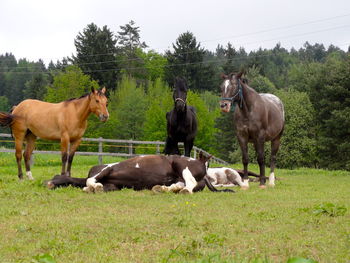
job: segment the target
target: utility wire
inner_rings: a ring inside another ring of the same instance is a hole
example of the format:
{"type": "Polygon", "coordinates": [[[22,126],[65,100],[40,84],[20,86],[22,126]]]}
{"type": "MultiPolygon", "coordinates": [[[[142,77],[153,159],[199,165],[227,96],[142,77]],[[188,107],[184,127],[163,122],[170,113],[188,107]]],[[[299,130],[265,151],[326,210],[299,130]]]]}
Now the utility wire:
{"type": "MultiPolygon", "coordinates": [[[[285,29],[289,29],[295,27],[322,22],[337,19],[346,17],[350,16],[350,14],[346,14],[342,15],[315,20],[310,21],[296,24],[273,28],[244,34],[225,37],[207,40],[202,41],[198,41],[201,43],[205,42],[209,42],[226,39],[238,38],[242,37],[255,35],[268,32],[280,30],[285,29]]],[[[91,62],[76,64],[77,65],[103,64],[108,63],[115,63],[119,61],[127,61],[140,60],[140,58],[134,58],[130,59],[126,59],[107,61],[95,62],[91,62]]],[[[111,53],[92,54],[88,55],[80,56],[81,57],[89,57],[100,56],[115,55],[114,51],[111,53]]],[[[191,51],[187,52],[179,53],[180,54],[186,54],[198,52],[199,51],[191,51]]],[[[323,30],[315,31],[316,32],[321,32],[331,30],[333,29],[325,29],[327,30],[323,30]]],[[[252,42],[246,43],[247,45],[262,42],[260,41],[258,42],[252,42]]],[[[274,39],[268,40],[264,40],[263,42],[267,41],[278,40],[278,38],[274,39]]],[[[301,33],[300,36],[310,33],[301,33]]],[[[335,29],[342,28],[340,27],[336,27],[335,29]]],[[[63,67],[67,66],[68,65],[63,65],[63,67]]],[[[15,67],[18,68],[23,68],[21,67],[15,67]]],[[[243,45],[245,44],[241,44],[241,46],[243,45]]],[[[27,67],[22,67],[25,68],[27,67]]]]}
{"type": "MultiPolygon", "coordinates": [[[[218,59],[209,60],[198,62],[191,62],[172,64],[161,65],[149,67],[149,68],[153,69],[162,68],[168,68],[181,66],[205,64],[220,64],[224,62],[226,62],[238,60],[247,60],[250,58],[247,56],[243,57],[239,57],[218,59]]],[[[130,70],[145,69],[145,67],[122,67],[118,68],[112,68],[108,69],[92,70],[84,71],[85,73],[102,72],[106,72],[124,70],[130,70]]],[[[52,74],[52,72],[39,72],[41,71],[33,72],[16,72],[10,71],[12,72],[0,72],[1,73],[5,73],[26,74],[52,74]]],[[[278,55],[272,53],[270,54],[253,55],[253,58],[257,58],[268,57],[276,56],[278,55]]],[[[350,45],[350,43],[345,43],[347,44],[339,45],[340,46],[350,45]]]]}

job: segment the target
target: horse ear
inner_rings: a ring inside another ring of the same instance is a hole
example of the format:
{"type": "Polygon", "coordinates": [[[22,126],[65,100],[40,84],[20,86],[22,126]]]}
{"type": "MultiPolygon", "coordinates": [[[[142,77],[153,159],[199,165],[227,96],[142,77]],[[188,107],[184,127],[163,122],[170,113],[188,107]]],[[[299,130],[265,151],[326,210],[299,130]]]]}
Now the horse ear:
{"type": "Polygon", "coordinates": [[[199,153],[199,160],[204,163],[208,161],[208,160],[212,158],[212,155],[206,156],[204,154],[201,150],[199,153]]]}
{"type": "Polygon", "coordinates": [[[199,153],[199,158],[197,159],[202,160],[203,158],[203,152],[201,150],[199,153]]]}
{"type": "Polygon", "coordinates": [[[237,79],[240,79],[244,73],[244,71],[240,71],[242,72],[239,72],[236,76],[237,79]]]}
{"type": "Polygon", "coordinates": [[[96,94],[97,92],[97,90],[93,87],[91,87],[91,92],[96,94]]]}
{"type": "Polygon", "coordinates": [[[104,95],[106,92],[106,88],[104,86],[101,90],[101,91],[104,95]]]}
{"type": "Polygon", "coordinates": [[[220,77],[224,80],[228,78],[228,76],[226,74],[222,73],[221,72],[220,77]]]}

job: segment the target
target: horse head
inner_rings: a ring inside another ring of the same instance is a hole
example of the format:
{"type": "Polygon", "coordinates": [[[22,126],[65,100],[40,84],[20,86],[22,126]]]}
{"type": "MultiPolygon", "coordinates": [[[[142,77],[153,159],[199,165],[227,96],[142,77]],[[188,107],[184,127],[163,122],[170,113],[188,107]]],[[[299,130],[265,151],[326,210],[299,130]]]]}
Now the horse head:
{"type": "Polygon", "coordinates": [[[231,105],[235,102],[239,101],[241,96],[240,91],[241,93],[241,85],[240,80],[243,73],[244,72],[242,72],[237,74],[233,73],[232,73],[228,75],[222,74],[221,76],[223,80],[223,81],[220,87],[221,89],[221,96],[220,103],[221,111],[224,112],[229,112],[231,109],[231,105]]]}
{"type": "Polygon", "coordinates": [[[185,79],[177,77],[175,81],[175,88],[173,94],[173,98],[175,106],[176,111],[180,112],[184,112],[186,108],[187,92],[188,87],[185,79]]]}
{"type": "Polygon", "coordinates": [[[105,86],[102,89],[98,90],[92,88],[89,96],[90,100],[90,111],[94,113],[100,120],[100,121],[105,122],[108,120],[109,116],[108,109],[107,110],[108,100],[106,96],[105,97],[106,90],[105,86]]]}
{"type": "Polygon", "coordinates": [[[208,161],[212,158],[212,155],[206,156],[204,154],[201,150],[198,157],[198,159],[199,161],[205,165],[207,171],[209,165],[208,161]]]}

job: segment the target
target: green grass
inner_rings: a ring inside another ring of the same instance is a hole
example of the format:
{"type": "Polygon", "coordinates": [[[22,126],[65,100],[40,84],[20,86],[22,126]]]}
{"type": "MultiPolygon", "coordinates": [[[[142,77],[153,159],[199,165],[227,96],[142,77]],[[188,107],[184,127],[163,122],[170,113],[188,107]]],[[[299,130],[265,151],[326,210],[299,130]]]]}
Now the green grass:
{"type": "MultiPolygon", "coordinates": [[[[118,192],[95,194],[86,194],[79,189],[71,188],[48,190],[41,184],[60,171],[60,157],[56,155],[35,156],[35,163],[32,170],[35,181],[18,181],[14,154],[0,154],[0,262],[209,262],[284,262],[293,257],[309,258],[319,262],[350,262],[350,172],[307,169],[287,170],[277,169],[276,174],[281,180],[276,181],[276,188],[263,190],[259,189],[257,183],[251,183],[251,187],[247,192],[237,189],[237,193],[212,193],[207,190],[191,195],[162,194],[157,196],[148,191],[123,190],[118,192]]],[[[90,167],[97,163],[97,157],[76,157],[72,172],[75,177],[85,177],[90,167]]],[[[115,162],[117,158],[105,158],[104,162],[115,162]]],[[[257,172],[257,166],[249,166],[252,170],[257,172]]]]}

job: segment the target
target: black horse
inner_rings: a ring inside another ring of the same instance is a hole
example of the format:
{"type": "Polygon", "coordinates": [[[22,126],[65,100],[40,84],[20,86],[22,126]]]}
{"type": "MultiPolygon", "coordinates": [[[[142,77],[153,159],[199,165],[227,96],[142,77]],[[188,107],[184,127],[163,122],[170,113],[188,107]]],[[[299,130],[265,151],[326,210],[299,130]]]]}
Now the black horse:
{"type": "Polygon", "coordinates": [[[175,88],[173,93],[174,107],[171,111],[166,113],[167,125],[167,136],[164,154],[174,154],[181,155],[180,151],[178,147],[178,142],[183,142],[185,150],[185,156],[190,156],[191,151],[193,147],[194,141],[197,131],[197,120],[195,110],[193,107],[186,104],[187,96],[187,89],[188,89],[186,81],[182,78],[176,78],[175,84],[175,88]]]}

